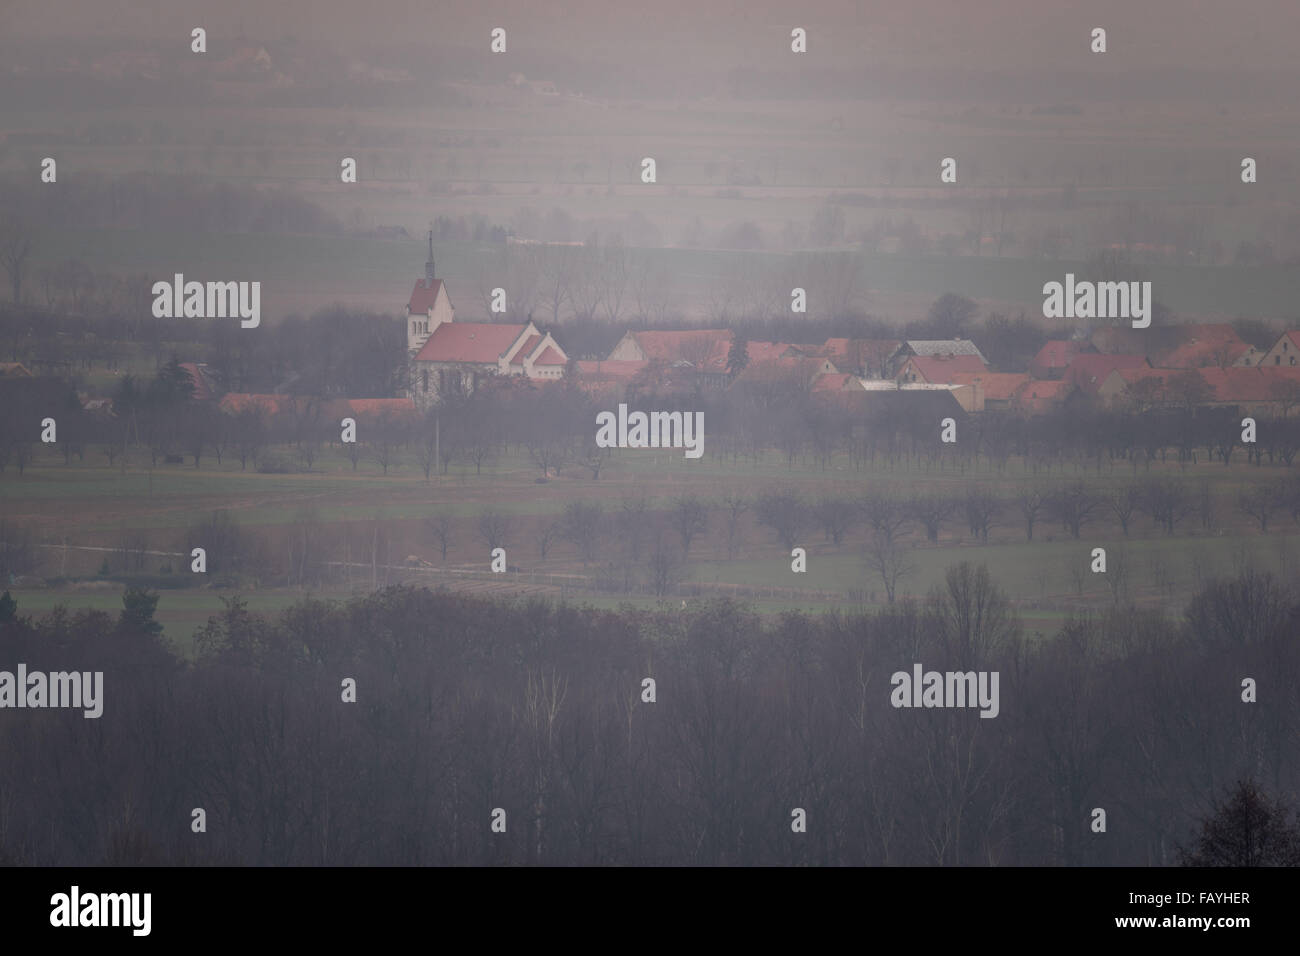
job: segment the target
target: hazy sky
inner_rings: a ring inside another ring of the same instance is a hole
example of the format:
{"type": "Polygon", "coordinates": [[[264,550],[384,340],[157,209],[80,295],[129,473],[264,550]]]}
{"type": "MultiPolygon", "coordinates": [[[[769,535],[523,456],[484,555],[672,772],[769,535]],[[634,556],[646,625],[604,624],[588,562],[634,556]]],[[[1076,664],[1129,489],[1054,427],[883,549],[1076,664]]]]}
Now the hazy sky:
{"type": "Polygon", "coordinates": [[[713,50],[721,62],[754,61],[770,31],[786,34],[794,24],[809,29],[810,51],[840,66],[865,60],[992,70],[1036,68],[1105,69],[1180,65],[1213,69],[1246,69],[1296,66],[1300,24],[1300,1],[1285,0],[829,0],[474,0],[0,0],[0,36],[10,40],[55,36],[136,36],[155,43],[203,24],[212,37],[244,32],[268,41],[287,34],[348,49],[351,42],[437,43],[485,43],[489,27],[506,26],[513,44],[530,43],[613,59],[673,56],[673,52],[713,50]],[[1109,29],[1110,59],[1086,56],[1086,35],[1093,25],[1109,29]]]}

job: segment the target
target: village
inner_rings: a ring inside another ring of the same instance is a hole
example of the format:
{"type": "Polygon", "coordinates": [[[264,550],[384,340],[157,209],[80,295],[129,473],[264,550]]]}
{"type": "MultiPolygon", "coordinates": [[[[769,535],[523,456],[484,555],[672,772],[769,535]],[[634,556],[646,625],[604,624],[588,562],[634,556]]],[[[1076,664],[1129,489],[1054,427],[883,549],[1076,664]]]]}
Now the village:
{"type": "MultiPolygon", "coordinates": [[[[382,415],[412,420],[454,397],[469,396],[481,387],[574,388],[613,409],[618,402],[661,395],[717,393],[731,389],[774,388],[848,409],[869,409],[885,396],[904,405],[923,392],[925,408],[976,415],[991,410],[1030,418],[1075,406],[1139,412],[1160,408],[1234,409],[1257,419],[1288,418],[1300,405],[1300,330],[1283,331],[1268,348],[1244,340],[1231,323],[1162,325],[1143,329],[1109,324],[1077,329],[1070,339],[1047,340],[1025,368],[994,368],[973,339],[910,339],[830,337],[816,343],[748,340],[731,328],[628,330],[604,358],[572,358],[554,334],[531,321],[510,323],[458,320],[446,282],[436,277],[431,238],[425,276],[417,280],[403,308],[407,346],[406,393],[403,397],[338,399],[327,410],[367,421],[382,415]]],[[[273,419],[298,401],[292,388],[267,394],[233,391],[202,361],[180,361],[192,382],[194,400],[214,404],[229,416],[256,409],[273,419]]],[[[82,394],[83,407],[98,414],[112,414],[111,399],[82,394]]],[[[0,363],[0,376],[31,376],[21,362],[0,363]]]]}

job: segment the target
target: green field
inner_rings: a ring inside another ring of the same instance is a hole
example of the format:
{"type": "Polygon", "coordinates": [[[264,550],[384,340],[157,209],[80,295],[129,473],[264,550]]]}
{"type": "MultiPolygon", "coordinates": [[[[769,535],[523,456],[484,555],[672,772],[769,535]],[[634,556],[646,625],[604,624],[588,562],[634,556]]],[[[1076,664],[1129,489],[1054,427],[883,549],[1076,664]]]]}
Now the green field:
{"type": "MultiPolygon", "coordinates": [[[[194,277],[241,276],[263,281],[262,315],[269,320],[294,312],[304,314],[335,303],[379,313],[402,314],[414,280],[422,274],[426,246],[419,241],[351,237],[90,230],[43,236],[35,254],[36,266],[56,264],[72,257],[93,264],[95,270],[169,279],[177,271],[194,277]]],[[[939,296],[950,291],[1003,308],[1021,308],[1031,316],[1041,314],[1043,283],[1086,270],[1086,262],[985,256],[899,255],[859,252],[861,302],[868,311],[903,319],[920,314],[939,296]]],[[[1263,317],[1295,322],[1300,316],[1294,296],[1294,268],[1282,264],[1252,269],[1156,265],[1142,267],[1156,298],[1182,317],[1263,317]]],[[[673,295],[687,313],[704,317],[702,305],[743,255],[778,264],[783,253],[684,249],[632,249],[632,269],[649,268],[673,276],[673,295]]],[[[485,318],[485,307],[478,294],[482,271],[498,263],[502,247],[489,243],[435,242],[438,273],[447,280],[456,308],[468,318],[485,318]]]]}
{"type": "MultiPolygon", "coordinates": [[[[620,540],[607,528],[592,564],[585,564],[570,541],[553,542],[545,560],[538,551],[538,529],[575,500],[598,502],[613,516],[628,498],[648,497],[651,523],[676,541],[667,513],[676,498],[691,494],[714,502],[731,489],[751,496],[793,486],[808,501],[822,494],[850,498],[877,490],[901,499],[914,492],[960,496],[973,482],[1006,497],[1022,482],[1041,484],[1083,479],[1098,492],[1132,477],[1128,467],[1104,468],[1102,474],[1069,465],[1035,473],[1016,461],[1002,474],[982,462],[964,474],[881,462],[857,472],[839,457],[827,469],[769,452],[755,465],[708,457],[689,463],[675,453],[618,452],[596,480],[572,467],[538,486],[536,467],[518,452],[501,455],[478,476],[465,464],[427,482],[409,454],[386,476],[365,460],[356,472],[337,447],[322,454],[312,474],[275,475],[241,472],[235,462],[144,468],[137,463],[111,468],[93,453],[69,466],[44,454],[20,477],[12,466],[0,475],[0,517],[33,529],[41,547],[41,575],[56,582],[55,588],[17,588],[24,612],[38,613],[57,605],[119,610],[118,549],[143,544],[152,551],[138,571],[161,582],[159,616],[169,637],[187,648],[192,632],[238,587],[254,610],[280,611],[306,592],[339,597],[374,584],[409,582],[496,594],[527,593],[612,607],[625,600],[649,607],[658,602],[644,593],[617,595],[595,590],[602,566],[616,558],[620,540]],[[285,587],[282,580],[224,582],[222,587],[187,588],[186,530],[223,509],[262,540],[274,564],[300,534],[313,534],[312,561],[352,564],[305,587],[285,587]],[[515,574],[490,575],[476,519],[487,508],[509,515],[510,533],[505,542],[515,574]],[[453,536],[445,563],[422,520],[437,512],[453,516],[453,536]],[[429,571],[405,568],[408,554],[428,563],[429,571]]],[[[1209,479],[1217,516],[1209,528],[1189,516],[1172,538],[1152,528],[1148,518],[1136,517],[1128,539],[1104,516],[1086,527],[1080,540],[1071,540],[1056,523],[1040,519],[1028,544],[1019,515],[1009,508],[997,518],[987,545],[972,539],[959,515],[946,522],[937,544],[928,542],[914,525],[904,540],[913,570],[900,580],[899,596],[925,597],[957,561],[983,562],[1014,601],[1029,630],[1050,629],[1071,613],[1108,606],[1118,599],[1178,614],[1189,594],[1213,576],[1233,573],[1246,563],[1293,581],[1300,557],[1297,529],[1280,515],[1265,536],[1234,505],[1240,489],[1281,475],[1279,468],[1167,465],[1153,468],[1197,483],[1209,479]],[[1110,566],[1106,577],[1087,570],[1093,547],[1106,547],[1110,566]]],[[[728,561],[721,513],[715,510],[680,571],[682,585],[667,602],[731,595],[766,612],[880,607],[886,598],[879,577],[864,561],[865,530],[858,527],[836,548],[810,523],[799,537],[810,561],[807,574],[795,574],[774,533],[747,515],[742,523],[739,555],[728,561]]]]}

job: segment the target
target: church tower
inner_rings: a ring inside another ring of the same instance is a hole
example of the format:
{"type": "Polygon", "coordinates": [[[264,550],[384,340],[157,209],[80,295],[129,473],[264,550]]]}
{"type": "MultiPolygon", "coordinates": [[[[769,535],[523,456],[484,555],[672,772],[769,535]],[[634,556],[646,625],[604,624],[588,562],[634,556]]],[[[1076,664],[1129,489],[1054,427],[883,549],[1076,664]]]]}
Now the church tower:
{"type": "Polygon", "coordinates": [[[454,322],[454,310],[451,304],[443,281],[436,278],[432,242],[432,228],[427,236],[429,245],[424,278],[417,279],[407,305],[407,351],[413,358],[442,323],[454,322]]]}

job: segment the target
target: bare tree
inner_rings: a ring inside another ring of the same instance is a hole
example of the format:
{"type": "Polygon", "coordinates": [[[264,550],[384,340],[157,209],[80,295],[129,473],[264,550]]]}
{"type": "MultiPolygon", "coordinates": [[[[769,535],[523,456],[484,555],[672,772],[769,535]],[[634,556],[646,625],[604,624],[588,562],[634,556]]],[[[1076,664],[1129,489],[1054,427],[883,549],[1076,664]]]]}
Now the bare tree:
{"type": "Polygon", "coordinates": [[[834,496],[823,495],[817,501],[812,510],[814,516],[821,526],[826,540],[831,540],[836,547],[841,544],[845,535],[852,527],[858,516],[858,510],[851,500],[834,496]]]}
{"type": "Polygon", "coordinates": [[[1102,504],[1102,500],[1093,494],[1083,482],[1076,482],[1057,489],[1048,499],[1048,507],[1051,514],[1062,522],[1063,527],[1077,540],[1080,536],[1082,526],[1087,523],[1102,504]]]}
{"type": "Polygon", "coordinates": [[[634,560],[639,559],[647,524],[648,499],[644,494],[637,497],[622,498],[620,509],[614,516],[618,536],[628,556],[634,560]]]}
{"type": "Polygon", "coordinates": [[[1128,596],[1129,586],[1129,580],[1133,563],[1127,548],[1123,547],[1116,547],[1108,549],[1105,575],[1107,584],[1111,591],[1113,604],[1119,605],[1122,599],[1128,596]]]}
{"type": "Polygon", "coordinates": [[[1129,533],[1129,524],[1133,515],[1140,505],[1142,495],[1140,486],[1132,484],[1126,484],[1112,489],[1105,497],[1105,503],[1120,523],[1122,531],[1126,537],[1129,533]]]}
{"type": "Polygon", "coordinates": [[[480,513],[477,520],[477,527],[480,538],[486,545],[490,551],[505,546],[509,521],[507,516],[494,509],[487,509],[480,513]]]}
{"type": "Polygon", "coordinates": [[[1286,506],[1287,487],[1284,482],[1257,483],[1242,492],[1238,497],[1238,509],[1256,520],[1260,527],[1261,534],[1267,534],[1269,520],[1275,514],[1284,510],[1286,506]]]}
{"type": "Polygon", "coordinates": [[[648,560],[650,584],[652,590],[657,597],[664,597],[677,581],[680,573],[680,562],[673,547],[668,546],[661,531],[655,538],[651,546],[648,560]]]}
{"type": "Polygon", "coordinates": [[[681,539],[683,558],[688,556],[691,543],[695,536],[707,530],[709,509],[707,504],[695,496],[682,496],[675,501],[672,512],[672,522],[681,539]]]}
{"type": "Polygon", "coordinates": [[[451,541],[453,528],[453,518],[449,512],[439,512],[425,519],[425,527],[430,536],[439,544],[442,561],[446,561],[448,549],[451,541]]]}
{"type": "Polygon", "coordinates": [[[562,310],[570,300],[570,289],[576,258],[574,246],[547,246],[538,247],[539,296],[539,304],[550,313],[552,324],[557,323],[562,310]]]}
{"type": "Polygon", "coordinates": [[[21,304],[24,280],[35,243],[35,229],[32,224],[22,219],[11,219],[0,228],[0,263],[9,275],[12,298],[15,305],[21,304]]]}
{"type": "Polygon", "coordinates": [[[607,240],[604,247],[601,251],[599,271],[600,300],[606,318],[611,322],[617,322],[623,311],[629,283],[628,253],[620,237],[616,236],[607,240]]]}
{"type": "Polygon", "coordinates": [[[859,509],[865,521],[875,534],[880,535],[891,542],[896,540],[902,535],[907,523],[910,519],[906,505],[902,502],[882,493],[873,493],[859,500],[859,509]]]}
{"type": "Polygon", "coordinates": [[[1175,479],[1161,477],[1147,482],[1143,491],[1142,508],[1150,515],[1157,526],[1163,527],[1167,534],[1172,535],[1178,522],[1187,516],[1191,507],[1191,500],[1182,482],[1175,479]]]}
{"type": "Polygon", "coordinates": [[[571,501],[565,508],[562,519],[564,537],[575,545],[584,563],[591,561],[595,558],[602,522],[603,512],[599,502],[571,501]]]}
{"type": "Polygon", "coordinates": [[[757,501],[755,511],[759,521],[775,531],[784,548],[791,550],[796,545],[798,538],[806,523],[808,509],[796,493],[790,490],[763,494],[757,501]]]}
{"type": "Polygon", "coordinates": [[[737,491],[731,491],[723,496],[722,505],[726,518],[727,558],[733,560],[739,549],[741,543],[740,539],[741,523],[744,514],[750,509],[751,501],[737,491]]]}
{"type": "Polygon", "coordinates": [[[537,537],[539,556],[544,560],[556,540],[562,535],[563,527],[561,520],[554,518],[543,518],[538,526],[537,537]]]}
{"type": "Polygon", "coordinates": [[[903,548],[897,537],[878,530],[874,530],[864,551],[864,562],[881,577],[888,603],[894,603],[898,584],[901,579],[914,573],[916,569],[910,560],[909,552],[903,548]]]}
{"type": "Polygon", "coordinates": [[[1040,488],[1024,487],[1019,489],[1015,497],[1016,505],[1025,522],[1027,540],[1032,542],[1034,526],[1047,505],[1047,493],[1040,488]]]}
{"type": "MultiPolygon", "coordinates": [[[[432,472],[438,465],[439,437],[428,420],[422,422],[416,437],[416,459],[424,475],[426,482],[430,481],[432,472]]],[[[353,460],[353,467],[355,471],[357,461],[353,460]]]]}
{"type": "Polygon", "coordinates": [[[942,524],[957,510],[958,502],[944,498],[938,495],[915,495],[908,500],[907,509],[910,516],[921,524],[925,530],[927,538],[931,543],[937,543],[942,524]]]}
{"type": "Polygon", "coordinates": [[[601,447],[596,444],[593,436],[590,440],[585,440],[582,444],[581,453],[577,456],[578,464],[590,471],[592,480],[598,480],[601,469],[612,459],[612,449],[607,447],[601,447]]]}
{"type": "Polygon", "coordinates": [[[983,489],[972,488],[967,494],[963,503],[968,526],[972,535],[987,544],[989,531],[992,521],[1001,510],[1002,504],[1000,499],[983,489]]]}

